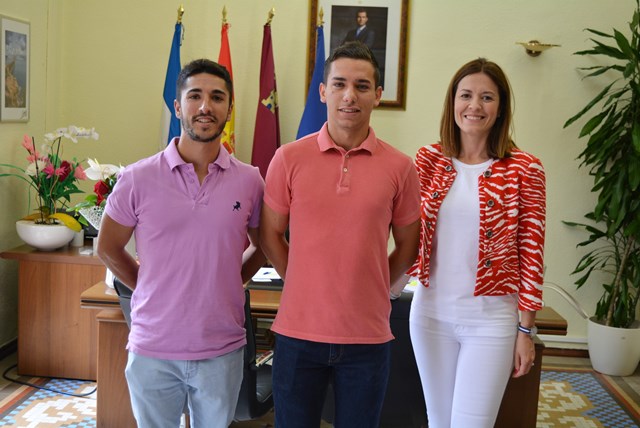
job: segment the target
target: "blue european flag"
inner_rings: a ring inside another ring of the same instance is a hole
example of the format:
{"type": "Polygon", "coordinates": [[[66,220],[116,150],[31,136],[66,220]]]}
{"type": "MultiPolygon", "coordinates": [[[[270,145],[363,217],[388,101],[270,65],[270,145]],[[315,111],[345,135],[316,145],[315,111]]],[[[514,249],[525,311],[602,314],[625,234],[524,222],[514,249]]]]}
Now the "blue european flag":
{"type": "Polygon", "coordinates": [[[176,84],[177,78],[181,69],[180,56],[180,50],[182,31],[182,24],[178,22],[175,27],[167,69],[163,93],[164,103],[168,112],[164,114],[168,123],[165,123],[163,132],[168,132],[165,144],[168,144],[175,137],[180,136],[181,130],[179,121],[175,114],[174,101],[176,98],[176,84]]]}
{"type": "Polygon", "coordinates": [[[298,139],[306,135],[319,131],[327,119],[327,110],[326,105],[320,101],[319,86],[323,79],[323,75],[325,59],[324,34],[323,26],[321,25],[316,28],[316,49],[315,64],[311,81],[308,92],[305,108],[301,119],[296,138],[298,139]]]}

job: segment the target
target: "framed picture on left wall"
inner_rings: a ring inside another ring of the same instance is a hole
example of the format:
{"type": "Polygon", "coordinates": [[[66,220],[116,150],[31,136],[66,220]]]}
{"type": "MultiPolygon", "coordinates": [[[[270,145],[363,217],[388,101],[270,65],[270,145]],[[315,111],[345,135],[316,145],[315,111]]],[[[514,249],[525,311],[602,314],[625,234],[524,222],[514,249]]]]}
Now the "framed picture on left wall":
{"type": "Polygon", "coordinates": [[[29,81],[30,33],[30,23],[0,15],[0,121],[4,122],[9,121],[25,122],[29,120],[29,97],[30,85],[29,81]]]}

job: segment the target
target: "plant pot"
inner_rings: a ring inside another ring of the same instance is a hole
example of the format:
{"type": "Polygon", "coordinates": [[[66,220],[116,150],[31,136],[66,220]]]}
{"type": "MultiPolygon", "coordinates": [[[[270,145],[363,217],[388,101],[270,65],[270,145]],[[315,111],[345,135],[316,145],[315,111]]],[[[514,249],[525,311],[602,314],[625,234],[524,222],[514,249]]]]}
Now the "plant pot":
{"type": "Polygon", "coordinates": [[[591,317],[588,322],[588,345],[589,353],[592,365],[595,370],[601,373],[614,376],[629,376],[634,372],[640,362],[640,321],[636,320],[630,328],[618,328],[606,326],[596,321],[595,317],[591,317]]]}
{"type": "Polygon", "coordinates": [[[64,225],[58,224],[51,225],[37,224],[32,221],[26,220],[20,220],[16,222],[16,229],[19,236],[24,242],[33,247],[45,251],[51,251],[66,245],[73,239],[75,232],[64,225]]]}

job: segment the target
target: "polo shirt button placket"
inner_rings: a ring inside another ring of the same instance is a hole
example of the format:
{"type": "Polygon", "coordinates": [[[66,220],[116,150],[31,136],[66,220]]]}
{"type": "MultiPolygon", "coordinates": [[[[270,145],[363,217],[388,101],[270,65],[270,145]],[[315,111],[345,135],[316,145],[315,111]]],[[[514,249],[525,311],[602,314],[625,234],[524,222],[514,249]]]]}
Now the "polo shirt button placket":
{"type": "Polygon", "coordinates": [[[350,179],[348,174],[349,170],[349,165],[350,155],[348,154],[344,154],[343,156],[341,168],[340,181],[339,187],[344,189],[349,188],[350,184],[350,179]]]}

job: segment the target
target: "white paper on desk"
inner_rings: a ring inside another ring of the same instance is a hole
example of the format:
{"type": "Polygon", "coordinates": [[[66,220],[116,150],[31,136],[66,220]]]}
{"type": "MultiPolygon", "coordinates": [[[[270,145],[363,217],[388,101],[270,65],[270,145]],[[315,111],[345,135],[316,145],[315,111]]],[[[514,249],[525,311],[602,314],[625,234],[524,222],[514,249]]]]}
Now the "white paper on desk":
{"type": "Polygon", "coordinates": [[[275,280],[279,280],[281,279],[274,268],[270,267],[264,267],[259,269],[257,273],[252,277],[252,281],[257,282],[270,282],[275,280]]]}

